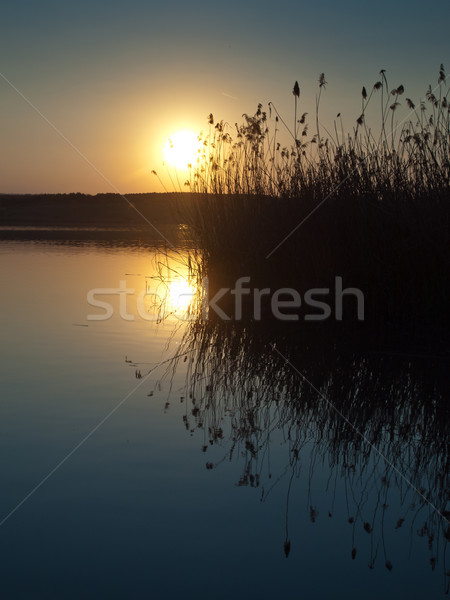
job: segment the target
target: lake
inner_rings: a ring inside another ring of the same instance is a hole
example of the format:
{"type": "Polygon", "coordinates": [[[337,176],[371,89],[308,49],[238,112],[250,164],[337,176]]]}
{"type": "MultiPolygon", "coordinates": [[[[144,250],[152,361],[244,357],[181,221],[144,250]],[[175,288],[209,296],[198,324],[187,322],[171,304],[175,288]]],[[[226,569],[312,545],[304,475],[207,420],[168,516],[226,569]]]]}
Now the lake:
{"type": "Polygon", "coordinates": [[[8,599],[31,598],[205,598],[441,598],[448,592],[448,558],[445,553],[448,536],[448,441],[444,416],[448,399],[438,384],[447,366],[440,357],[408,357],[400,363],[385,356],[337,359],[336,351],[328,356],[321,348],[305,353],[303,366],[294,365],[318,389],[311,389],[290,365],[268,354],[268,346],[249,325],[235,334],[213,323],[197,323],[186,318],[190,295],[186,250],[166,253],[157,245],[79,241],[65,242],[25,239],[0,242],[1,304],[0,500],[1,596],[8,599]],[[112,316],[104,318],[108,310],[97,301],[111,303],[112,316]]]}

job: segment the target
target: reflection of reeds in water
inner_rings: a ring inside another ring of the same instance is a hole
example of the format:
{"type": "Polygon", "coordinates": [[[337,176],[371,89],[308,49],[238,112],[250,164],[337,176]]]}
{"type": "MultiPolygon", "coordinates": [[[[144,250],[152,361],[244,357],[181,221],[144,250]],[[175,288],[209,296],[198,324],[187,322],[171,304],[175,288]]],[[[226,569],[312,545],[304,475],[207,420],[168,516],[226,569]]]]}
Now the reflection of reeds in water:
{"type": "Polygon", "coordinates": [[[289,530],[289,514],[293,509],[290,496],[302,471],[308,479],[308,511],[312,522],[324,516],[318,510],[312,484],[316,465],[328,465],[328,518],[333,516],[337,490],[344,494],[347,508],[349,556],[355,559],[368,552],[365,558],[370,568],[381,562],[390,570],[396,562],[389,552],[388,538],[395,532],[425,538],[429,547],[431,568],[438,566],[445,570],[445,548],[450,535],[447,504],[449,499],[448,390],[446,362],[442,360],[436,363],[404,357],[359,353],[339,344],[317,344],[315,338],[301,337],[290,329],[270,328],[253,323],[234,324],[199,320],[189,322],[179,353],[181,360],[188,360],[185,427],[192,434],[200,435],[207,469],[219,468],[222,461],[239,460],[242,474],[236,484],[260,489],[263,502],[282,479],[288,480],[285,551],[287,556],[296,540],[295,532],[289,530]],[[285,447],[285,467],[274,473],[270,461],[272,444],[285,447]],[[208,456],[215,446],[223,450],[219,463],[208,456]],[[400,511],[394,514],[389,505],[400,505],[400,511]],[[365,537],[369,542],[369,551],[364,550],[365,537]],[[271,347],[275,341],[277,352],[271,347]]]}
{"type": "Polygon", "coordinates": [[[203,299],[197,290],[199,273],[199,265],[201,265],[201,257],[197,250],[193,249],[187,250],[173,248],[155,253],[153,261],[154,265],[154,275],[146,278],[146,285],[147,311],[154,314],[156,323],[172,318],[178,319],[180,323],[201,313],[203,299]]]}
{"type": "Polygon", "coordinates": [[[450,212],[450,122],[447,85],[442,65],[436,89],[428,88],[425,101],[416,106],[405,95],[403,84],[391,90],[384,70],[370,91],[362,90],[361,111],[349,135],[345,135],[340,114],[336,119],[332,134],[319,125],[320,96],[327,82],[321,75],[316,106],[316,129],[310,133],[307,113],[300,116],[302,99],[299,90],[294,88],[296,118],[294,128],[287,126],[272,104],[266,112],[261,105],[253,116],[244,115],[244,123],[233,132],[210,115],[210,131],[204,140],[204,151],[193,167],[189,190],[202,193],[190,201],[180,201],[183,217],[197,246],[204,251],[203,273],[215,278],[218,287],[232,285],[239,276],[250,276],[254,287],[293,287],[301,293],[312,287],[331,287],[335,276],[342,276],[345,284],[362,289],[366,299],[366,321],[377,327],[389,328],[407,343],[447,346],[450,327],[448,313],[450,254],[449,234],[450,212]],[[283,148],[279,141],[284,132],[291,136],[291,144],[283,148]]]}
{"type": "Polygon", "coordinates": [[[300,88],[294,87],[295,120],[290,148],[278,144],[282,119],[272,104],[273,130],[262,106],[239,127],[234,142],[224,124],[210,117],[210,134],[190,183],[191,190],[203,194],[180,204],[197,249],[190,257],[189,273],[199,281],[207,275],[212,296],[221,287],[233,287],[239,276],[251,277],[251,287],[276,289],[290,286],[302,294],[312,287],[333,288],[334,277],[342,276],[345,286],[360,287],[366,299],[365,323],[333,323],[280,323],[265,313],[259,322],[245,316],[239,322],[223,322],[214,315],[190,319],[176,360],[188,361],[185,426],[191,434],[200,433],[207,469],[221,468],[210,456],[212,447],[223,447],[221,460],[238,459],[242,467],[237,485],[258,488],[264,501],[283,476],[288,480],[284,552],[288,556],[296,540],[288,524],[296,478],[307,471],[309,516],[312,522],[324,517],[312,490],[316,465],[329,465],[329,517],[333,516],[334,501],[338,488],[346,501],[348,523],[352,530],[348,556],[355,560],[361,556],[362,536],[370,541],[367,562],[372,569],[381,560],[389,571],[396,565],[387,544],[394,531],[427,539],[431,568],[441,567],[448,578],[445,550],[449,538],[448,349],[449,340],[450,254],[449,234],[450,208],[449,114],[444,70],[441,66],[437,91],[427,90],[426,102],[417,107],[406,98],[410,113],[400,128],[395,128],[403,86],[390,90],[384,70],[369,93],[363,87],[361,113],[350,136],[344,136],[339,115],[334,134],[323,139],[318,114],[325,79],[322,75],[316,107],[316,131],[311,137],[301,106],[300,88]],[[272,473],[270,458],[274,442],[285,447],[284,469],[272,473]],[[381,119],[377,134],[368,124],[369,107],[379,94],[381,119]],[[294,234],[278,245],[300,223],[294,234]]]}

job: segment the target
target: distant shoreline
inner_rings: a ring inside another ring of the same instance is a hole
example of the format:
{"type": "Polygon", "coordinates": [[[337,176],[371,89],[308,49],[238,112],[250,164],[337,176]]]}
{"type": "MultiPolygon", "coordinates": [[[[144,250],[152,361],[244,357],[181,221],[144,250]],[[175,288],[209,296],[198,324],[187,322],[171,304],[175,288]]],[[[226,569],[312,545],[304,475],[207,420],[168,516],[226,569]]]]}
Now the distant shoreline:
{"type": "Polygon", "coordinates": [[[92,195],[77,193],[68,194],[0,194],[0,229],[0,237],[4,236],[6,227],[63,228],[126,228],[152,229],[151,225],[179,225],[182,220],[181,205],[192,200],[196,194],[184,193],[149,193],[120,195],[111,193],[92,195]]]}

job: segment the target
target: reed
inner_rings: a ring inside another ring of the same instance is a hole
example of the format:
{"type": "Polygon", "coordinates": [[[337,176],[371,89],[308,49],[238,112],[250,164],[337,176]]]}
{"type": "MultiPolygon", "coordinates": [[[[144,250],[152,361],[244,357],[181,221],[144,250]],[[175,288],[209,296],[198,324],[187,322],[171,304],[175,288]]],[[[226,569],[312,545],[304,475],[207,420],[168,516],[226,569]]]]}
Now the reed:
{"type": "Polygon", "coordinates": [[[450,173],[449,154],[449,116],[448,93],[444,68],[441,64],[436,88],[429,87],[418,108],[409,97],[404,100],[408,111],[400,121],[396,119],[405,89],[403,85],[390,89],[384,69],[380,73],[381,79],[374,84],[369,95],[363,86],[361,113],[356,120],[352,132],[344,135],[340,112],[334,122],[334,135],[328,132],[326,137],[322,137],[319,125],[321,93],[327,84],[323,73],[319,79],[319,92],[316,99],[316,132],[310,136],[306,112],[297,120],[300,91],[297,81],[294,87],[294,128],[290,130],[272,102],[266,112],[260,103],[253,117],[244,113],[244,122],[239,126],[236,122],[234,132],[223,121],[215,122],[213,115],[209,115],[209,133],[202,138],[203,149],[187,183],[191,191],[217,195],[259,195],[274,198],[295,198],[299,201],[313,193],[322,198],[339,186],[347,192],[376,194],[381,201],[388,191],[399,191],[399,185],[405,194],[428,193],[442,189],[443,179],[448,182],[450,173]],[[366,116],[378,93],[381,100],[381,122],[369,127],[366,116]],[[281,125],[291,138],[291,146],[282,146],[279,140],[281,125]]]}
{"type": "Polygon", "coordinates": [[[361,94],[361,110],[350,133],[344,134],[340,114],[335,118],[333,135],[320,124],[320,98],[326,85],[325,76],[321,73],[316,103],[315,132],[311,135],[306,112],[302,116],[299,84],[294,85],[294,127],[290,128],[271,102],[265,111],[260,103],[254,115],[244,115],[243,123],[232,128],[209,115],[209,131],[203,138],[203,149],[187,183],[189,190],[198,194],[192,202],[181,202],[182,220],[188,224],[194,243],[202,252],[201,273],[213,278],[218,286],[231,283],[241,276],[250,276],[255,286],[290,286],[302,291],[311,287],[329,287],[336,275],[342,276],[346,285],[360,288],[366,296],[368,318],[373,326],[397,330],[401,337],[406,330],[414,329],[414,342],[448,345],[450,282],[450,166],[449,153],[450,121],[447,85],[444,68],[441,64],[436,88],[428,87],[424,101],[417,104],[406,97],[403,84],[391,89],[384,69],[369,92],[363,86],[361,94]],[[376,107],[379,121],[370,124],[369,119],[376,107]],[[291,145],[281,145],[282,135],[291,137],[291,145]],[[405,104],[407,112],[401,116],[401,104],[405,104]]]}
{"type": "MultiPolygon", "coordinates": [[[[346,286],[360,287],[366,299],[366,322],[356,324],[351,314],[341,323],[282,323],[267,313],[259,322],[245,316],[239,321],[224,321],[210,311],[209,317],[190,319],[168,375],[183,361],[187,363],[184,425],[190,434],[200,436],[207,470],[219,469],[224,461],[240,460],[242,468],[237,485],[260,489],[263,501],[285,473],[289,477],[284,554],[297,542],[288,527],[289,494],[302,469],[309,472],[308,503],[309,519],[318,520],[312,482],[315,464],[329,464],[330,480],[345,490],[351,534],[348,549],[352,560],[361,552],[356,536],[370,536],[369,568],[374,568],[378,550],[388,571],[396,565],[386,541],[388,528],[428,540],[430,568],[440,564],[447,582],[446,547],[450,533],[448,526],[448,380],[450,272],[450,184],[448,91],[442,66],[435,91],[431,87],[418,107],[407,98],[408,117],[402,122],[399,117],[405,91],[402,84],[391,90],[384,70],[371,89],[361,88],[361,109],[351,133],[344,135],[339,114],[331,135],[319,120],[321,96],[327,82],[323,73],[319,79],[313,134],[306,113],[302,113],[300,85],[293,86],[293,121],[284,118],[271,103],[266,112],[261,105],[233,129],[209,115],[209,127],[197,165],[193,165],[188,189],[198,195],[180,199],[180,210],[194,244],[188,259],[190,274],[200,280],[207,275],[211,294],[220,287],[232,287],[238,278],[246,275],[257,288],[293,287],[302,294],[311,287],[331,287],[336,276],[341,276],[346,286]],[[269,447],[275,443],[286,449],[285,471],[272,473],[269,447]],[[370,107],[377,108],[378,124],[369,125],[370,107]],[[370,509],[365,503],[368,489],[375,499],[370,509]],[[285,147],[280,141],[286,132],[293,143],[285,147]],[[389,502],[402,508],[398,514],[389,510],[389,502]]],[[[334,513],[331,499],[327,517],[334,513]]]]}

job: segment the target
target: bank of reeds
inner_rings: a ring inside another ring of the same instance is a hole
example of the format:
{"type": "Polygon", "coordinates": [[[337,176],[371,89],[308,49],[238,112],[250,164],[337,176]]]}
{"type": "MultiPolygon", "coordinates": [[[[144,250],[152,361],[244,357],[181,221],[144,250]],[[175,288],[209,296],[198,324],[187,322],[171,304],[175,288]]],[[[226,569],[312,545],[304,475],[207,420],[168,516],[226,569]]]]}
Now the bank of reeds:
{"type": "Polygon", "coordinates": [[[252,286],[293,287],[301,293],[312,287],[333,287],[335,276],[341,276],[345,286],[359,287],[366,297],[366,320],[377,328],[397,330],[400,338],[407,330],[419,344],[429,341],[448,346],[450,283],[450,166],[449,153],[450,121],[447,83],[442,64],[436,86],[427,90],[424,100],[416,104],[407,97],[403,84],[391,89],[384,71],[370,90],[361,89],[361,110],[350,133],[344,134],[340,114],[335,119],[333,132],[326,130],[320,123],[320,98],[326,85],[324,74],[320,75],[314,123],[310,132],[307,113],[302,115],[300,89],[296,82],[293,91],[294,115],[292,127],[270,102],[266,112],[260,104],[254,116],[244,115],[244,122],[233,129],[209,115],[209,133],[205,136],[197,164],[191,169],[190,190],[202,194],[193,202],[183,204],[183,220],[188,223],[195,243],[203,251],[202,268],[216,287],[229,286],[240,276],[251,276],[252,286]],[[290,135],[291,145],[282,145],[281,136],[290,135]],[[379,121],[368,122],[375,109],[379,116],[379,121]]]}

